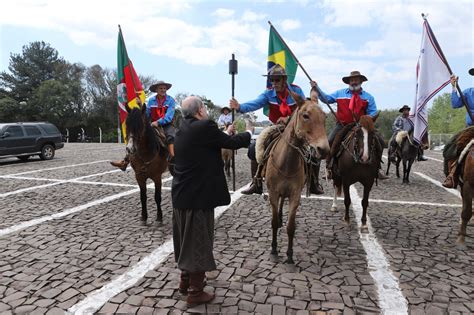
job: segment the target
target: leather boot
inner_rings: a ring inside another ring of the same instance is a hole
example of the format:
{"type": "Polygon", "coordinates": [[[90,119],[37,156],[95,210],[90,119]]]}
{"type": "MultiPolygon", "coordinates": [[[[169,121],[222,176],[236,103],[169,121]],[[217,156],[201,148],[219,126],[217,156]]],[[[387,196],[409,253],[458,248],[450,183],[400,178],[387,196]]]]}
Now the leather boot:
{"type": "Polygon", "coordinates": [[[318,165],[312,165],[311,170],[312,173],[310,185],[310,193],[313,194],[319,195],[324,193],[323,187],[319,184],[319,179],[320,163],[316,164],[318,165]]]}
{"type": "Polygon", "coordinates": [[[383,173],[381,170],[379,170],[378,175],[377,179],[378,178],[380,180],[385,180],[389,178],[389,176],[387,176],[384,174],[383,173]]]}
{"type": "Polygon", "coordinates": [[[203,304],[208,302],[214,299],[215,295],[208,293],[203,290],[204,284],[205,272],[200,272],[196,273],[189,273],[190,281],[190,285],[189,285],[187,301],[188,306],[203,304]]]}
{"type": "Polygon", "coordinates": [[[179,292],[184,295],[187,295],[190,284],[190,277],[188,272],[183,270],[181,273],[180,278],[179,288],[179,292]]]}
{"type": "Polygon", "coordinates": [[[458,182],[456,174],[455,175],[457,168],[457,162],[455,159],[448,162],[448,166],[449,172],[445,180],[442,185],[443,187],[448,188],[456,188],[458,184],[458,182]]]}
{"type": "Polygon", "coordinates": [[[429,159],[424,156],[424,154],[423,149],[419,148],[418,153],[417,160],[420,161],[426,161],[429,159]]]}
{"type": "Polygon", "coordinates": [[[174,172],[175,167],[174,156],[174,144],[168,144],[168,155],[167,159],[168,163],[168,169],[171,175],[174,176],[175,174],[175,170],[174,172]]]}
{"type": "Polygon", "coordinates": [[[119,161],[111,161],[110,164],[115,167],[117,167],[123,171],[126,171],[126,169],[129,163],[129,159],[127,154],[124,159],[119,161]]]}
{"type": "Polygon", "coordinates": [[[249,188],[245,190],[242,191],[242,194],[248,195],[255,194],[262,194],[263,192],[262,181],[260,177],[260,174],[257,174],[258,164],[255,160],[251,160],[251,166],[252,182],[249,188]]]}

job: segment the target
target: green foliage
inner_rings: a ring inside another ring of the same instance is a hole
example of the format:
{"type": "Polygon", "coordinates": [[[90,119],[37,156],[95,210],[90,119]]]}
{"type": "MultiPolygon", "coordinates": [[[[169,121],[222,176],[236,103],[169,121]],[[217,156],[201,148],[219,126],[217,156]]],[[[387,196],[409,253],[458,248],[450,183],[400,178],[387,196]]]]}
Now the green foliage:
{"type": "Polygon", "coordinates": [[[432,134],[453,134],[463,129],[465,126],[466,108],[453,109],[451,106],[451,93],[444,93],[434,99],[432,107],[428,110],[429,120],[429,129],[432,134]]]}
{"type": "Polygon", "coordinates": [[[242,119],[240,119],[235,121],[235,128],[238,133],[246,131],[245,130],[246,124],[244,120],[242,119]]]}
{"type": "Polygon", "coordinates": [[[397,116],[401,115],[397,109],[389,109],[391,110],[385,109],[387,110],[381,110],[379,115],[376,121],[375,125],[378,131],[383,137],[386,143],[387,142],[389,141],[392,135],[392,127],[393,123],[397,117],[397,116]]]}

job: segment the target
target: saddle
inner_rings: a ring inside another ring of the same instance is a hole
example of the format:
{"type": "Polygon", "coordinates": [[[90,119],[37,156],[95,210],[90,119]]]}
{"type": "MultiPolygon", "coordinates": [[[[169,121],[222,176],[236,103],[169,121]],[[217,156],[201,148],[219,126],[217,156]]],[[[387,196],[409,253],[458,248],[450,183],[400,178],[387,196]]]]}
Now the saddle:
{"type": "Polygon", "coordinates": [[[346,141],[346,137],[350,131],[353,131],[357,124],[355,122],[347,124],[343,128],[343,129],[338,132],[335,137],[331,147],[331,152],[330,150],[331,157],[339,157],[342,153],[344,149],[344,148],[341,144],[345,139],[346,141]]]}
{"type": "Polygon", "coordinates": [[[273,125],[268,127],[263,130],[257,139],[256,144],[256,159],[258,164],[264,164],[268,158],[270,152],[277,140],[281,135],[284,129],[285,129],[285,125],[277,124],[279,125],[273,125]]]}
{"type": "Polygon", "coordinates": [[[153,126],[153,128],[156,140],[158,144],[158,149],[161,151],[159,152],[164,152],[161,150],[160,149],[167,150],[167,145],[166,136],[162,127],[160,126],[157,127],[153,126]]]}

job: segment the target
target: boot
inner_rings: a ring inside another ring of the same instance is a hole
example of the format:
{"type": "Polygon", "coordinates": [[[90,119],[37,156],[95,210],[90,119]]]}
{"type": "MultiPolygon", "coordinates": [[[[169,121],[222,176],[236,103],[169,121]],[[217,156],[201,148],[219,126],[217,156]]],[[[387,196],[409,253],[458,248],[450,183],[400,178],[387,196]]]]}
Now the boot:
{"type": "Polygon", "coordinates": [[[247,189],[242,191],[242,194],[248,195],[255,194],[262,194],[263,192],[262,181],[260,177],[260,174],[257,174],[258,164],[255,160],[251,160],[251,172],[253,180],[249,188],[247,189]]]}
{"type": "Polygon", "coordinates": [[[417,160],[420,161],[426,161],[429,159],[425,157],[423,153],[423,150],[420,148],[419,147],[417,160]]]}
{"type": "Polygon", "coordinates": [[[312,175],[310,185],[310,193],[313,194],[319,195],[324,193],[323,187],[319,184],[319,179],[320,163],[317,164],[319,165],[312,165],[312,170],[311,168],[312,175]]]}
{"type": "Polygon", "coordinates": [[[455,160],[450,160],[452,161],[448,161],[448,166],[449,172],[445,180],[442,185],[443,187],[448,188],[456,188],[458,184],[458,182],[456,174],[455,175],[457,168],[457,161],[455,160]]]}
{"type": "Polygon", "coordinates": [[[187,295],[190,284],[190,277],[188,272],[183,270],[181,273],[180,278],[179,288],[179,292],[184,295],[187,295]]]}
{"type": "Polygon", "coordinates": [[[199,272],[195,273],[189,273],[190,281],[190,285],[189,285],[187,301],[188,306],[203,304],[209,302],[214,299],[215,295],[208,293],[203,290],[204,284],[205,272],[199,272]]]}
{"type": "Polygon", "coordinates": [[[175,167],[174,156],[174,144],[170,143],[172,144],[168,144],[168,155],[167,159],[168,163],[168,169],[171,175],[174,176],[175,174],[175,170],[174,172],[175,167]]]}
{"type": "Polygon", "coordinates": [[[111,161],[110,164],[115,167],[117,167],[123,171],[126,171],[126,169],[129,163],[129,159],[127,154],[124,159],[120,161],[111,161]]]}
{"type": "Polygon", "coordinates": [[[389,178],[389,176],[387,176],[384,174],[383,173],[380,169],[378,172],[378,174],[377,178],[380,180],[385,180],[389,178]]]}

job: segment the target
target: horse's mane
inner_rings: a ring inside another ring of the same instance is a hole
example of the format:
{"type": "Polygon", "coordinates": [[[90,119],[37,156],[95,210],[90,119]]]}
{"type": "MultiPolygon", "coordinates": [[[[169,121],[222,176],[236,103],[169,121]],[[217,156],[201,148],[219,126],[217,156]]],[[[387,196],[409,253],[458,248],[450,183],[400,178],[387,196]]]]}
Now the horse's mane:
{"type": "Polygon", "coordinates": [[[364,115],[360,117],[359,122],[360,126],[365,128],[368,132],[372,132],[375,130],[375,126],[372,117],[369,115],[364,115]]]}
{"type": "Polygon", "coordinates": [[[131,133],[134,134],[141,134],[141,133],[145,127],[144,133],[143,133],[148,145],[148,150],[153,154],[156,152],[158,144],[156,140],[155,134],[151,125],[148,118],[145,119],[145,123],[143,122],[142,115],[143,115],[141,109],[137,108],[133,108],[128,114],[126,121],[127,134],[131,133]]]}
{"type": "Polygon", "coordinates": [[[456,141],[456,144],[459,149],[463,149],[474,137],[474,126],[472,127],[466,128],[466,129],[462,131],[462,132],[459,136],[456,141]]]}

